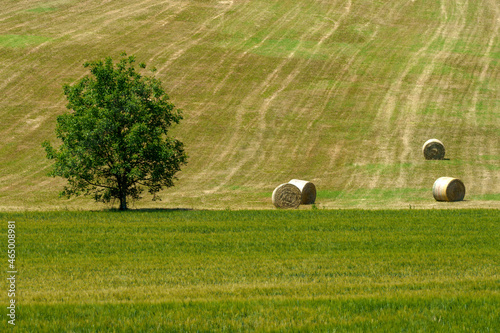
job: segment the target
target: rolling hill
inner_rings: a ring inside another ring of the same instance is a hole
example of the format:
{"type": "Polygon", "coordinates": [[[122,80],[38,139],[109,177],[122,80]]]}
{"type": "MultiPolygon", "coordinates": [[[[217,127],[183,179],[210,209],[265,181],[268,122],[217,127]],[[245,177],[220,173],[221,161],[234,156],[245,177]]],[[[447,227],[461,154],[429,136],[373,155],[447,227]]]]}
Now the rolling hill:
{"type": "Polygon", "coordinates": [[[66,111],[62,85],[74,82],[87,74],[83,62],[110,56],[116,59],[124,51],[157,68],[157,77],[161,79],[174,104],[183,110],[184,120],[171,133],[185,143],[189,159],[174,187],[163,191],[159,203],[147,199],[135,203],[135,208],[272,208],[271,193],[275,187],[294,178],[313,181],[318,189],[317,205],[326,208],[440,208],[481,207],[500,208],[500,4],[495,0],[443,0],[430,2],[421,0],[359,1],[181,0],[95,1],[5,1],[0,17],[0,136],[0,210],[100,209],[107,207],[82,198],[68,200],[57,197],[65,180],[46,177],[51,164],[40,144],[47,139],[56,144],[54,131],[56,117],[66,111]],[[458,177],[464,182],[467,190],[465,201],[456,203],[437,203],[432,197],[432,183],[441,176],[458,177]],[[439,138],[446,147],[446,161],[425,161],[421,151],[423,143],[430,138],[439,138]]]}

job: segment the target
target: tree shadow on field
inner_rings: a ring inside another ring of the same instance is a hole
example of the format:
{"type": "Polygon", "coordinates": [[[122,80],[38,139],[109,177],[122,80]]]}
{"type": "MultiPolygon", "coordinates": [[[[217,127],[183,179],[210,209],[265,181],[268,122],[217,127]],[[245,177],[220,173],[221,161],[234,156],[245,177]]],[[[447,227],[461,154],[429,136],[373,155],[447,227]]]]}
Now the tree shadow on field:
{"type": "Polygon", "coordinates": [[[190,211],[197,210],[199,209],[189,208],[140,208],[136,209],[130,209],[130,211],[141,211],[150,212],[173,211],[190,211]]]}
{"type": "Polygon", "coordinates": [[[141,208],[133,209],[135,208],[130,208],[126,210],[120,210],[117,208],[109,208],[102,211],[111,212],[123,213],[132,212],[164,212],[166,213],[180,211],[198,211],[201,209],[185,208],[141,208]]]}

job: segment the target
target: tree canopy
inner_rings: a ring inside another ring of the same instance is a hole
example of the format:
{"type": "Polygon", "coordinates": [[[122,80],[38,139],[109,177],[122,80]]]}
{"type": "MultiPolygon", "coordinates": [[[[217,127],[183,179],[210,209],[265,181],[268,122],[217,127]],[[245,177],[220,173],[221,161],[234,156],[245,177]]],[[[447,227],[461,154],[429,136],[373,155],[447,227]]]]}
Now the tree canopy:
{"type": "MultiPolygon", "coordinates": [[[[173,124],[178,124],[182,118],[181,111],[171,103],[159,80],[151,76],[142,76],[135,67],[135,57],[122,54],[122,58],[114,65],[112,58],[85,63],[84,67],[89,68],[91,73],[72,85],[63,85],[64,93],[68,101],[67,108],[73,111],[57,117],[56,135],[63,143],[56,149],[47,140],[43,144],[48,158],[56,161],[50,175],[64,177],[68,182],[61,194],[69,197],[76,195],[93,195],[96,201],[108,202],[114,199],[119,199],[121,211],[127,209],[127,199],[138,199],[145,188],[157,199],[157,193],[164,187],[173,187],[174,176],[187,161],[187,156],[184,150],[183,143],[168,136],[168,132],[173,124]]],[[[140,68],[145,68],[146,64],[140,64],[140,68]]]]}

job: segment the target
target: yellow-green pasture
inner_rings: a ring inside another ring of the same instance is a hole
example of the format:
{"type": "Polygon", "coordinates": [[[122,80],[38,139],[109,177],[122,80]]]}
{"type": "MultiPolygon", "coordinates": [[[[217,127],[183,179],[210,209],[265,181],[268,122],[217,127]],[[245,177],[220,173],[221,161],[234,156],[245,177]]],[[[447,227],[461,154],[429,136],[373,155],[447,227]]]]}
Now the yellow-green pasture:
{"type": "MultiPolygon", "coordinates": [[[[500,214],[498,210],[314,210],[304,211],[238,211],[150,210],[121,212],[31,212],[0,215],[2,222],[0,232],[6,234],[7,221],[16,221],[17,317],[16,332],[95,332],[99,331],[140,332],[304,331],[366,331],[386,332],[393,331],[494,332],[500,330],[500,214]]],[[[7,289],[2,286],[1,304],[7,304],[7,289]]],[[[9,327],[4,306],[1,327],[9,327]]],[[[0,249],[6,253],[7,242],[5,237],[0,249]]]]}

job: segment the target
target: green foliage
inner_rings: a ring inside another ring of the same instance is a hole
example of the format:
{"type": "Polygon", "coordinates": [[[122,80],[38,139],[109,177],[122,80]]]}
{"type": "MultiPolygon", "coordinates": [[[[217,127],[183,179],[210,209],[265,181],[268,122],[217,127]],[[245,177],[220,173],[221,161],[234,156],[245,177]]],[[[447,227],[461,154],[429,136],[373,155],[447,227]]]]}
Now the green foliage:
{"type": "MultiPolygon", "coordinates": [[[[168,137],[168,131],[172,124],[177,123],[182,119],[181,114],[169,100],[158,79],[140,75],[134,68],[135,57],[123,57],[115,66],[111,58],[87,63],[83,66],[90,68],[91,76],[86,76],[74,85],[64,85],[64,92],[69,102],[67,108],[75,112],[61,115],[57,120],[56,134],[63,144],[57,149],[53,148],[47,140],[43,143],[49,159],[54,159],[56,163],[50,175],[67,178],[68,182],[62,194],[68,196],[92,193],[96,201],[109,202],[112,198],[120,199],[120,209],[127,209],[127,198],[139,199],[144,186],[153,196],[164,187],[172,187],[174,175],[186,161],[186,155],[181,142],[168,137]]],[[[144,64],[139,65],[144,68],[144,64]]]]}
{"type": "MultiPolygon", "coordinates": [[[[498,331],[500,311],[498,276],[500,241],[500,210],[403,210],[395,211],[319,210],[303,211],[228,211],[162,210],[91,212],[53,212],[0,214],[0,221],[15,220],[18,233],[18,269],[22,278],[17,327],[19,332],[150,331],[305,331],[390,331],[498,331]]],[[[7,223],[0,225],[0,233],[5,234],[7,223]]],[[[5,241],[0,250],[7,250],[5,241]]]]}

